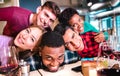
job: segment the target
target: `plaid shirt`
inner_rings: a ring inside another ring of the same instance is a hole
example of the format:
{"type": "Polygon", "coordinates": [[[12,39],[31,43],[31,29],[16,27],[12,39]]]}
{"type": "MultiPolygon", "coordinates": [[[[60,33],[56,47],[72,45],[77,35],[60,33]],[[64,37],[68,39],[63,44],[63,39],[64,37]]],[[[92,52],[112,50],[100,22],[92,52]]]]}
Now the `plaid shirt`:
{"type": "Polygon", "coordinates": [[[75,62],[80,60],[81,58],[76,51],[65,50],[65,55],[64,64],[74,63],[75,62]]]}
{"type": "MultiPolygon", "coordinates": [[[[65,58],[63,64],[67,64],[75,62],[81,60],[81,57],[85,57],[90,58],[88,57],[93,57],[97,56],[99,45],[100,44],[94,41],[94,35],[93,37],[94,32],[88,32],[79,36],[83,37],[82,38],[85,46],[84,50],[75,52],[74,50],[74,52],[69,50],[65,50],[65,58]]],[[[42,61],[40,56],[38,54],[34,54],[36,55],[31,56],[27,59],[24,61],[27,61],[30,65],[30,69],[31,71],[39,69],[43,67],[42,61]]]]}
{"type": "MultiPolygon", "coordinates": [[[[32,71],[40,69],[45,67],[42,62],[41,55],[40,57],[38,53],[35,54],[25,59],[24,59],[29,65],[30,63],[30,71],[32,71]]],[[[65,50],[65,57],[64,61],[62,65],[72,63],[77,61],[81,59],[80,58],[78,54],[76,53],[78,52],[74,52],[69,50],[65,50]]]]}
{"type": "Polygon", "coordinates": [[[87,58],[92,57],[96,57],[98,53],[99,43],[98,44],[95,40],[94,42],[94,33],[96,32],[86,32],[86,33],[79,35],[82,37],[84,45],[84,49],[81,51],[77,51],[80,56],[84,58],[85,57],[89,57],[87,58]]]}
{"type": "Polygon", "coordinates": [[[38,53],[37,53],[33,55],[32,55],[29,57],[23,60],[25,60],[29,65],[30,63],[30,71],[32,71],[40,69],[42,66],[42,60],[38,53]]]}

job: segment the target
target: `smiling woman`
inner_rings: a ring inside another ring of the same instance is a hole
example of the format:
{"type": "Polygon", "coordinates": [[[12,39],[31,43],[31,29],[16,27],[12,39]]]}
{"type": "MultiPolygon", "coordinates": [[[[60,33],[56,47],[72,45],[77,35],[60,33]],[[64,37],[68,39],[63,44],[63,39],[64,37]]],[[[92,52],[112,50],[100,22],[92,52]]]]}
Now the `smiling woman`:
{"type": "Polygon", "coordinates": [[[35,47],[36,49],[36,47],[39,42],[41,37],[44,32],[44,30],[40,28],[36,27],[30,27],[28,28],[27,28],[23,30],[19,33],[18,34],[15,38],[9,37],[4,35],[0,35],[0,42],[1,40],[0,44],[1,46],[0,47],[2,47],[6,46],[6,47],[10,45],[14,45],[22,51],[29,50],[34,50],[35,47]]]}

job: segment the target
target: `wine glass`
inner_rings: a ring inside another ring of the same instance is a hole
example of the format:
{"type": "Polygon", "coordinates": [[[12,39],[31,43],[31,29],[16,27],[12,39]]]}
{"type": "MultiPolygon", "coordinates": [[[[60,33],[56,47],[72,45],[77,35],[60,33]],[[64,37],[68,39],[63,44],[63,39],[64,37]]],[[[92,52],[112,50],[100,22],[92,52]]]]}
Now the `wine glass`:
{"type": "Polygon", "coordinates": [[[8,47],[4,47],[0,48],[0,74],[5,74],[5,75],[15,68],[18,67],[18,61],[16,49],[14,46],[10,46],[8,47]]]}
{"type": "Polygon", "coordinates": [[[112,54],[113,50],[113,46],[111,42],[107,41],[105,42],[103,42],[101,43],[99,48],[101,52],[102,57],[106,57],[107,55],[108,66],[109,68],[109,64],[110,60],[109,62],[110,56],[112,54]]]}
{"type": "Polygon", "coordinates": [[[120,36],[114,36],[113,40],[114,38],[113,42],[114,48],[113,46],[114,50],[113,53],[118,61],[120,61],[120,36]]]}

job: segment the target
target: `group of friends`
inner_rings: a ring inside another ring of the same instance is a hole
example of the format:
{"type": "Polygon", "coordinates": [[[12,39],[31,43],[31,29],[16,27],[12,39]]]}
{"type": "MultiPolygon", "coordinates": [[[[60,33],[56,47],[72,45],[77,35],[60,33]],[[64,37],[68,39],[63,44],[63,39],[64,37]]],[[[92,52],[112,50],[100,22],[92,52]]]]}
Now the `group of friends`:
{"type": "Polygon", "coordinates": [[[109,35],[108,32],[101,32],[99,31],[93,26],[89,23],[85,21],[83,16],[79,14],[77,10],[73,8],[70,7],[66,8],[61,12],[59,6],[55,3],[51,1],[46,1],[42,6],[38,6],[35,13],[27,9],[20,7],[13,6],[9,7],[0,8],[0,21],[6,21],[6,24],[3,30],[3,35],[0,35],[0,48],[5,47],[12,46],[10,45],[14,46],[18,49],[19,55],[19,59],[23,59],[29,63],[30,65],[30,69],[31,71],[36,70],[41,68],[49,71],[54,72],[58,71],[59,67],[64,65],[65,64],[76,62],[82,58],[89,58],[96,57],[98,53],[99,44],[104,41],[108,39],[109,35]],[[58,21],[53,28],[53,24],[57,19],[58,21]]]}

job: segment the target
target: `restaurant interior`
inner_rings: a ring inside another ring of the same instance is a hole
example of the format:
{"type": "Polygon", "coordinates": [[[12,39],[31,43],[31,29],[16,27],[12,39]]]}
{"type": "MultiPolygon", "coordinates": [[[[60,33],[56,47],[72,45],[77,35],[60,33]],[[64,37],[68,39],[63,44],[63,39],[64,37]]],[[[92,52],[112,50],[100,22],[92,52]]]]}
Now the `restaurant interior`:
{"type": "MultiPolygon", "coordinates": [[[[35,12],[37,7],[40,5],[44,4],[44,2],[48,1],[52,1],[58,4],[61,10],[61,11],[65,9],[67,7],[72,7],[76,9],[79,13],[79,14],[84,16],[85,17],[85,21],[89,22],[91,24],[97,29],[100,31],[109,31],[107,32],[111,35],[120,36],[120,0],[0,0],[0,8],[2,7],[13,6],[17,6],[26,8],[32,10],[34,12],[35,12]]],[[[63,76],[63,73],[66,76],[83,76],[82,73],[74,72],[69,72],[73,66],[76,67],[76,65],[80,64],[82,63],[78,62],[77,63],[69,65],[66,65],[66,67],[63,67],[66,68],[67,66],[67,70],[65,69],[65,71],[61,71],[55,74],[53,73],[46,72],[42,70],[39,71],[41,71],[43,75],[48,76],[63,76]]],[[[2,29],[5,27],[3,26],[7,23],[4,21],[0,21],[0,34],[2,34],[2,29]]],[[[36,76],[43,76],[41,75],[37,72],[32,72],[30,76],[35,76],[36,73],[36,76]]],[[[113,62],[112,60],[111,63],[113,62]]],[[[93,76],[95,75],[90,75],[93,76]]]]}
{"type": "MultiPolygon", "coordinates": [[[[67,7],[72,7],[77,9],[80,14],[80,15],[84,15],[85,16],[85,20],[89,22],[97,29],[101,31],[105,31],[106,30],[111,34],[117,35],[120,36],[120,30],[119,32],[120,28],[120,0],[1,0],[0,5],[0,7],[13,6],[18,6],[30,9],[31,10],[34,12],[36,11],[37,6],[41,5],[46,1],[53,1],[55,2],[60,6],[61,10],[65,9],[67,7]]],[[[1,25],[4,25],[2,26],[0,26],[1,29],[4,27],[5,22],[2,22],[1,20],[1,25]]],[[[0,35],[2,31],[2,30],[0,30],[0,35]]]]}

